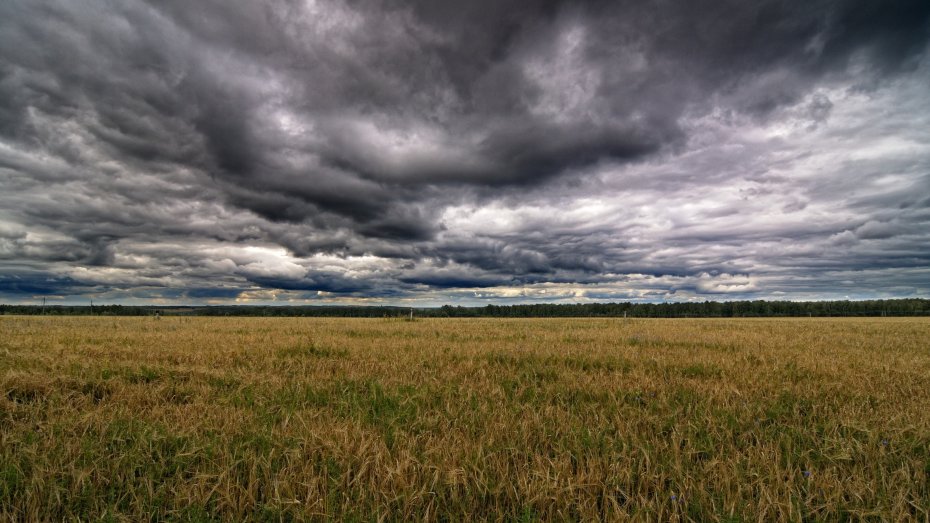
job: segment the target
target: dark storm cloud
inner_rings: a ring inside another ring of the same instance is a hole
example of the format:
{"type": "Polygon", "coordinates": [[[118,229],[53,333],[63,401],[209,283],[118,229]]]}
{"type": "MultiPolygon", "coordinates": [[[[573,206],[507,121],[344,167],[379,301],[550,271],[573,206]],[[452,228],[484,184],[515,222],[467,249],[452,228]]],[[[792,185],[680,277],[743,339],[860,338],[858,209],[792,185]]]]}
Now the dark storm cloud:
{"type": "Polygon", "coordinates": [[[656,294],[779,293],[813,296],[859,273],[858,289],[928,292],[914,271],[926,265],[930,152],[926,136],[930,5],[922,1],[686,2],[477,1],[464,3],[376,1],[200,2],[47,1],[0,4],[0,276],[0,296],[105,292],[115,298],[228,299],[271,291],[417,298],[450,289],[500,289],[501,299],[649,299],[656,294]],[[546,296],[514,288],[549,286],[546,296]],[[26,265],[40,277],[15,276],[26,265]],[[802,290],[783,284],[793,278],[804,282],[802,290]]]}
{"type": "Polygon", "coordinates": [[[30,272],[8,274],[0,276],[0,295],[36,295],[41,296],[79,293],[86,292],[88,286],[67,277],[61,277],[53,274],[29,271],[30,272]]]}

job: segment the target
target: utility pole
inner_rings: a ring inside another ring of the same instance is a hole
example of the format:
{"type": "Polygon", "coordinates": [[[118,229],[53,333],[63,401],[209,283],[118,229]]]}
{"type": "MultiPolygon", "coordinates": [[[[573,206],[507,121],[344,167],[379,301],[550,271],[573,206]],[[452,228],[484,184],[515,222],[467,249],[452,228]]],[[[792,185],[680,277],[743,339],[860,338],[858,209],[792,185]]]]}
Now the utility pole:
{"type": "Polygon", "coordinates": [[[414,317],[413,314],[414,314],[414,310],[411,306],[409,317],[410,320],[412,321],[414,317]]]}
{"type": "Polygon", "coordinates": [[[42,300],[43,300],[41,314],[44,315],[45,313],[46,303],[46,299],[44,296],[42,300]]]}

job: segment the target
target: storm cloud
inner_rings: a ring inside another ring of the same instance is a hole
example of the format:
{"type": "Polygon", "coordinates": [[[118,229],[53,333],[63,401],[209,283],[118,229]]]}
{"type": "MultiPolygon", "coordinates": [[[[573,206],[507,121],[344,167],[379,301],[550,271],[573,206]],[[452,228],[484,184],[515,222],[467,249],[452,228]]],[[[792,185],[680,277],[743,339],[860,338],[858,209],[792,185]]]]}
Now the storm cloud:
{"type": "Polygon", "coordinates": [[[454,303],[762,298],[799,299],[930,296],[930,5],[925,1],[695,2],[423,1],[26,1],[0,3],[0,301],[28,302],[43,298],[141,303],[454,303]]]}

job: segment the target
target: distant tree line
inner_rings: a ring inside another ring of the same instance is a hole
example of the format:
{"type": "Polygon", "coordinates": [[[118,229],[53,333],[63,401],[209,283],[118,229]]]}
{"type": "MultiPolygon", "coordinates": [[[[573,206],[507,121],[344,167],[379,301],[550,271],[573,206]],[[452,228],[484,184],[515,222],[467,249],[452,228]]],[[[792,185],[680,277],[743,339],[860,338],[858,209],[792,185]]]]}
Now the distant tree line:
{"type": "Polygon", "coordinates": [[[839,316],[903,316],[930,315],[930,300],[920,299],[901,299],[899,300],[831,301],[799,302],[754,300],[756,301],[653,303],[628,303],[553,304],[514,305],[508,306],[488,305],[484,307],[460,307],[444,306],[439,309],[441,316],[457,317],[478,316],[501,317],[720,317],[839,316]]]}
{"type": "MultiPolygon", "coordinates": [[[[480,307],[444,306],[436,308],[414,308],[415,317],[619,317],[650,318],[713,317],[791,317],[806,316],[819,317],[844,316],[930,316],[930,299],[896,299],[891,300],[835,301],[816,301],[804,302],[756,300],[752,301],[661,303],[619,303],[488,305],[480,307]]],[[[0,305],[0,314],[42,315],[152,316],[156,314],[168,316],[278,316],[301,317],[407,317],[411,308],[396,307],[320,306],[177,306],[167,307],[108,305],[82,306],[0,305]]]]}

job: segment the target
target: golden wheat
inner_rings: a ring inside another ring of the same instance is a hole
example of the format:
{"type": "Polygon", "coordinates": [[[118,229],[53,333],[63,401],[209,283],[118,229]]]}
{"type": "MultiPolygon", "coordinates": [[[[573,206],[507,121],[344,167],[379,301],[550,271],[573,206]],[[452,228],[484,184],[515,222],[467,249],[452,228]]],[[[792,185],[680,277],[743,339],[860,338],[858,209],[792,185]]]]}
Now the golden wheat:
{"type": "Polygon", "coordinates": [[[482,319],[401,321],[389,319],[86,318],[0,317],[0,518],[8,520],[415,520],[659,520],[664,521],[929,520],[930,498],[930,322],[926,319],[760,319],[756,320],[482,319]]]}

